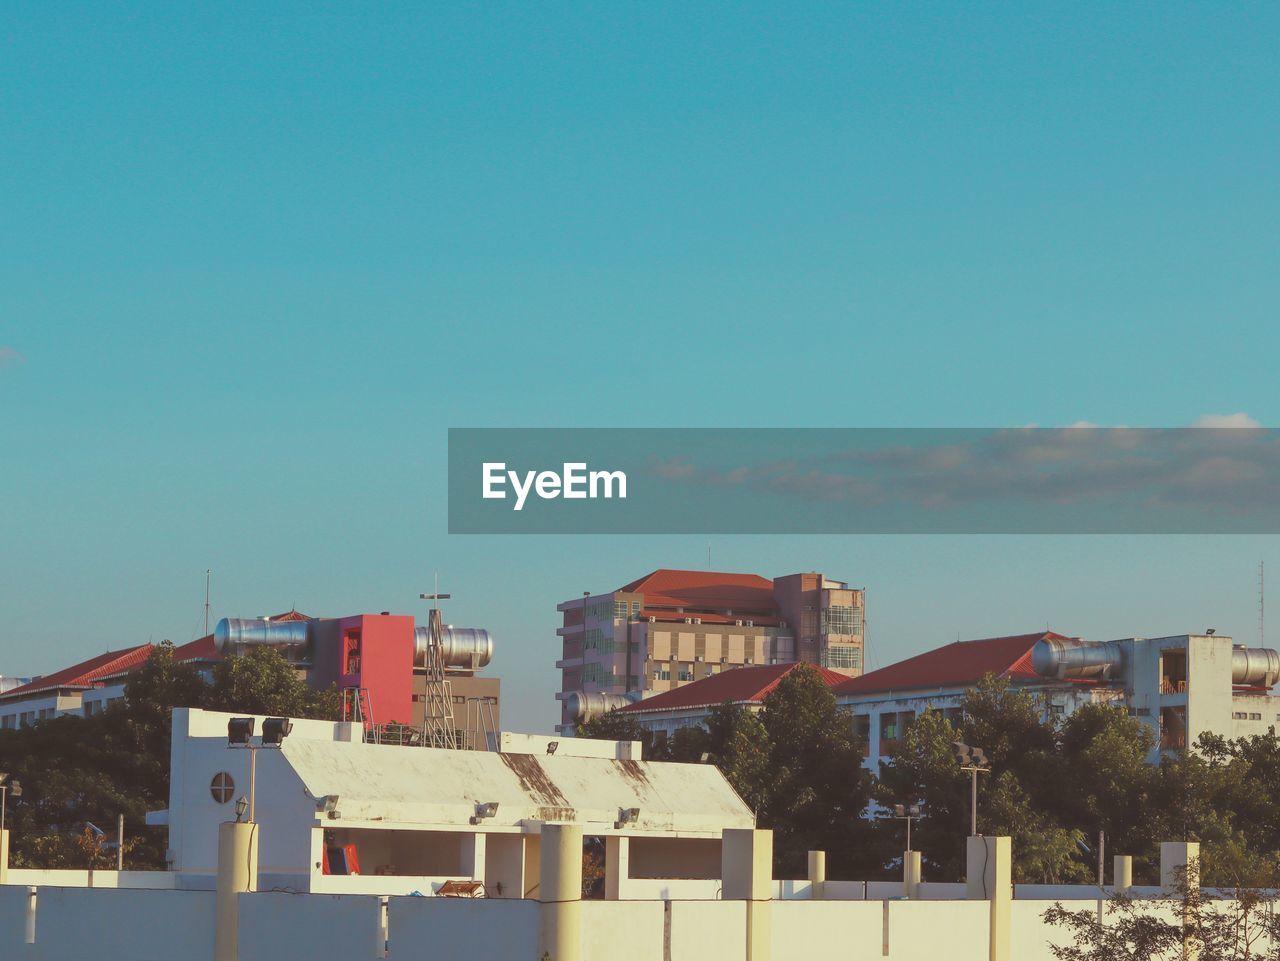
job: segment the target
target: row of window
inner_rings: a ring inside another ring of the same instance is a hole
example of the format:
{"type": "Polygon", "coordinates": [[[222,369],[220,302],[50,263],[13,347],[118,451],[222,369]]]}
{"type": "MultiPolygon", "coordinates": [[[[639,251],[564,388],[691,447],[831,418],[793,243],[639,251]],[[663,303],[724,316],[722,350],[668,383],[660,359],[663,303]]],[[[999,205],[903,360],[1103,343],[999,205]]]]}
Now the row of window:
{"type": "Polygon", "coordinates": [[[821,613],[821,633],[826,634],[859,635],[863,633],[863,608],[843,605],[826,608],[821,613]]]}

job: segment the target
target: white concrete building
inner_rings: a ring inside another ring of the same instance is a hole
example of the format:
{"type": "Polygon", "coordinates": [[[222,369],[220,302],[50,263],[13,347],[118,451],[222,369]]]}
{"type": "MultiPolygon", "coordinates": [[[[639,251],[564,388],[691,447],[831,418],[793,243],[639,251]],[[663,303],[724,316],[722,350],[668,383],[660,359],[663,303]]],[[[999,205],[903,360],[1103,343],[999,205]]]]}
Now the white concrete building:
{"type": "MultiPolygon", "coordinates": [[[[636,758],[633,744],[559,738],[554,754],[542,739],[508,738],[504,745],[537,753],[455,751],[363,743],[357,724],[297,720],[281,749],[258,749],[254,808],[260,828],[259,867],[262,888],[334,893],[431,894],[446,880],[482,881],[489,897],[529,897],[538,876],[539,836],[545,823],[573,821],[588,835],[605,839],[607,882],[619,897],[631,880],[670,879],[709,881],[719,878],[721,834],[727,828],[752,828],[755,818],[714,766],[648,762],[636,758]],[[349,850],[353,845],[360,875],[333,874],[332,852],[349,850]]],[[[219,823],[235,819],[235,801],[250,792],[251,751],[227,746],[228,714],[175,709],[169,809],[149,815],[149,823],[169,825],[169,859],[179,887],[208,888],[216,873],[219,823]]]]}
{"type": "Polygon", "coordinates": [[[1263,733],[1280,722],[1280,699],[1270,693],[1280,673],[1280,654],[1272,650],[1234,645],[1230,637],[1206,634],[1091,642],[1046,632],[954,643],[836,685],[836,701],[853,715],[855,727],[869,742],[867,765],[874,769],[918,714],[929,708],[958,719],[965,693],[987,674],[1007,679],[1020,688],[1035,694],[1046,717],[1069,715],[1085,703],[1106,703],[1121,707],[1150,727],[1157,739],[1149,760],[1157,762],[1161,751],[1178,749],[1194,743],[1201,733],[1210,732],[1232,738],[1263,733]]]}

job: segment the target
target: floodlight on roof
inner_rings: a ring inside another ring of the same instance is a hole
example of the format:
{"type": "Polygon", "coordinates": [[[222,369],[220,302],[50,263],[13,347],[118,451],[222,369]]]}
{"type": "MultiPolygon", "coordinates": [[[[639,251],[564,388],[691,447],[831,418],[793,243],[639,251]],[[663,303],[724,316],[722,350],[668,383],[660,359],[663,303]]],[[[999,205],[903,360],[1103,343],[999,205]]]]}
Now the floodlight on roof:
{"type": "Polygon", "coordinates": [[[546,750],[547,755],[554,755],[559,747],[559,741],[552,741],[548,743],[546,750]]]}
{"type": "Polygon", "coordinates": [[[269,746],[280,747],[284,739],[290,734],[292,727],[292,722],[286,718],[271,717],[264,720],[262,732],[262,746],[269,746]]]}
{"type": "Polygon", "coordinates": [[[483,819],[491,818],[495,816],[499,807],[499,802],[477,802],[475,806],[475,812],[470,819],[470,823],[474,825],[480,823],[483,819]]]}
{"type": "Polygon", "coordinates": [[[248,799],[243,795],[235,802],[235,810],[238,823],[242,820],[248,809],[249,805],[248,799]]]}
{"type": "Polygon", "coordinates": [[[254,717],[236,717],[228,720],[228,746],[248,746],[254,733],[256,722],[254,717]]]}

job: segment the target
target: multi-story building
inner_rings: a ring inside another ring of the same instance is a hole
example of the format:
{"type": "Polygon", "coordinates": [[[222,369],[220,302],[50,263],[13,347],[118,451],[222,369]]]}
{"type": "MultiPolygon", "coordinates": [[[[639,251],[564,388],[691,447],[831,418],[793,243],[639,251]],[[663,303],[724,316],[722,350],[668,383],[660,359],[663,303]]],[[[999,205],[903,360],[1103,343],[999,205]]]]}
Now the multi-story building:
{"type": "Polygon", "coordinates": [[[836,701],[851,713],[856,730],[868,741],[867,765],[873,769],[887,757],[919,713],[929,708],[959,720],[965,694],[986,674],[1005,678],[1018,688],[1034,694],[1044,717],[1068,716],[1085,703],[1107,703],[1124,709],[1151,729],[1156,741],[1148,760],[1158,761],[1161,752],[1189,747],[1204,732],[1236,737],[1263,733],[1280,722],[1280,699],[1270,693],[1280,674],[1280,655],[1274,650],[1233,645],[1231,637],[1201,634],[1091,642],[1046,632],[953,643],[836,685],[836,701]]]}
{"type": "MultiPolygon", "coordinates": [[[[710,676],[696,683],[685,685],[624,706],[619,710],[654,733],[658,741],[663,741],[682,728],[702,725],[712,710],[727,703],[755,712],[761,711],[765,699],[787,675],[798,668],[797,662],[786,664],[744,667],[710,676]]],[[[849,678],[830,669],[814,667],[821,679],[830,689],[849,678]]]]}
{"type": "MultiPolygon", "coordinates": [[[[222,619],[215,632],[173,649],[176,661],[196,665],[206,681],[211,680],[213,667],[221,659],[256,646],[269,646],[281,652],[308,684],[321,689],[334,685],[347,694],[351,711],[370,727],[396,724],[422,730],[428,710],[427,627],[415,627],[413,617],[385,613],[316,619],[292,610],[270,618],[222,619]]],[[[15,728],[62,715],[91,716],[122,697],[129,674],[147,661],[154,647],[149,643],[99,655],[0,694],[0,728],[15,728]]],[[[491,748],[500,729],[500,679],[476,675],[492,658],[493,643],[486,630],[445,628],[442,632],[442,672],[450,696],[454,730],[461,747],[491,748]]]]}
{"type": "Polygon", "coordinates": [[[613,591],[567,600],[556,606],[564,621],[558,631],[564,648],[556,666],[562,671],[560,733],[571,733],[578,722],[600,712],[743,666],[809,662],[853,678],[863,673],[864,591],[817,573],[792,574],[772,580],[752,574],[660,569],[613,591]]]}

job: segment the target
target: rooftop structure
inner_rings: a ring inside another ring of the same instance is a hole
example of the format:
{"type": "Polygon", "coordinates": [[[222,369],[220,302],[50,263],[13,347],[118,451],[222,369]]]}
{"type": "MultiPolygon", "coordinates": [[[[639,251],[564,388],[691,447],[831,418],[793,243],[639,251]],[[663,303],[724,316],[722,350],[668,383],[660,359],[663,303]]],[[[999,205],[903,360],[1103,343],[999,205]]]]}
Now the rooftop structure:
{"type": "MultiPolygon", "coordinates": [[[[787,664],[746,667],[720,673],[625,706],[620,709],[663,740],[680,728],[700,725],[712,709],[726,703],[744,706],[749,710],[760,710],[764,700],[798,664],[787,664]]],[[[818,666],[815,670],[828,687],[834,688],[842,682],[849,680],[846,676],[818,666]]]]}
{"type": "MultiPolygon", "coordinates": [[[[261,646],[278,650],[310,685],[322,689],[334,684],[343,694],[349,717],[360,722],[366,736],[376,739],[387,729],[424,731],[431,713],[446,722],[450,741],[467,748],[491,749],[500,723],[500,680],[475,675],[491,661],[494,643],[487,631],[440,625],[438,684],[429,681],[428,652],[433,649],[428,628],[416,626],[413,617],[386,613],[315,619],[292,609],[273,617],[220,620],[214,632],[173,649],[176,661],[198,665],[207,681],[217,661],[261,646]]],[[[0,694],[0,727],[11,728],[66,714],[88,716],[123,698],[128,674],[146,662],[155,646],[149,643],[96,656],[0,694]]]]}
{"type": "Polygon", "coordinates": [[[1150,759],[1156,761],[1161,751],[1181,748],[1193,743],[1205,731],[1232,737],[1263,733],[1280,720],[1280,700],[1270,693],[1280,673],[1280,654],[1271,650],[1233,645],[1231,637],[1206,633],[1095,642],[1045,631],[949,644],[857,678],[846,679],[834,688],[837,701],[853,714],[855,727],[868,740],[868,766],[873,766],[886,756],[920,711],[933,708],[958,721],[964,694],[988,673],[1035,694],[1045,716],[1068,716],[1085,703],[1105,703],[1121,707],[1150,727],[1157,740],[1150,759]]]}
{"type": "MultiPolygon", "coordinates": [[[[625,839],[632,869],[639,863],[653,877],[717,877],[722,830],[754,826],[754,817],[714,766],[650,762],[630,757],[631,743],[563,740],[551,754],[540,740],[505,739],[506,747],[536,749],[538,753],[411,750],[364,742],[356,724],[296,720],[280,751],[258,751],[255,814],[262,826],[259,862],[263,886],[303,891],[402,894],[417,890],[430,894],[447,880],[482,880],[489,897],[524,897],[536,883],[538,840],[544,823],[572,821],[594,836],[625,839]],[[324,852],[353,846],[361,876],[337,875],[324,852]]],[[[219,824],[233,817],[235,799],[249,790],[251,753],[228,747],[228,714],[182,709],[174,711],[169,808],[149,815],[149,823],[169,825],[169,857],[183,887],[209,887],[216,869],[219,824]]]]}
{"type": "Polygon", "coordinates": [[[809,662],[845,676],[857,676],[863,670],[864,592],[818,573],[794,574],[772,580],[753,574],[658,569],[611,592],[566,600],[556,607],[562,616],[561,692],[561,733],[572,733],[577,724],[597,714],[741,667],[809,662]]]}

